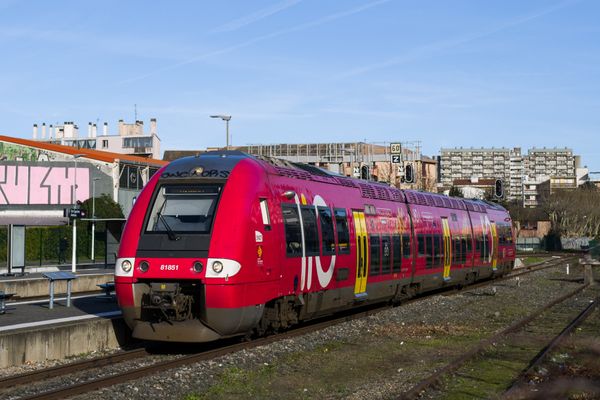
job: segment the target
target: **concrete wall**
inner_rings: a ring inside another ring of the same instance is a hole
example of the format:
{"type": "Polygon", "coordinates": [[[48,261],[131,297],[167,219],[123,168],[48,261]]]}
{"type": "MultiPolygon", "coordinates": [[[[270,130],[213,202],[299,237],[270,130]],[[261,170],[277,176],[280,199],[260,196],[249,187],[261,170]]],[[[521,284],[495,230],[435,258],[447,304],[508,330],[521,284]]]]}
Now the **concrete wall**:
{"type": "Polygon", "coordinates": [[[90,321],[27,331],[21,330],[0,334],[0,368],[19,365],[29,362],[42,362],[48,360],[63,359],[67,357],[79,355],[100,350],[117,349],[126,344],[131,342],[130,332],[121,318],[110,319],[100,318],[90,321]]]}
{"type": "MultiPolygon", "coordinates": [[[[49,281],[45,278],[24,278],[26,279],[4,280],[0,281],[0,289],[7,293],[15,293],[19,298],[49,296],[49,281]]],[[[98,274],[80,275],[73,281],[72,288],[72,293],[95,291],[100,290],[96,285],[114,280],[112,271],[106,273],[98,274]]],[[[55,294],[59,294],[66,293],[66,281],[60,281],[55,283],[55,294]]]]}

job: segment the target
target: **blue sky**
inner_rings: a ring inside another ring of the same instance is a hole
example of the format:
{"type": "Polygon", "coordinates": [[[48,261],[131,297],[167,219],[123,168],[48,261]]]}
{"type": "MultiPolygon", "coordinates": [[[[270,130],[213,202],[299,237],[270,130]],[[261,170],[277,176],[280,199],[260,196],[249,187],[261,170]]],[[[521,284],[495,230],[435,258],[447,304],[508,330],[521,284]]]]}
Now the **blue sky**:
{"type": "Polygon", "coordinates": [[[118,119],[134,120],[134,103],[142,120],[156,116],[163,149],[192,149],[224,145],[224,124],[207,116],[216,113],[232,114],[231,129],[234,145],[256,143],[354,141],[385,142],[422,140],[424,154],[435,155],[441,147],[470,146],[572,147],[593,170],[600,172],[600,1],[530,1],[276,0],[234,1],[31,1],[0,0],[0,134],[30,138],[32,123],[77,121],[85,136],[87,121],[108,121],[113,132],[118,119]]]}

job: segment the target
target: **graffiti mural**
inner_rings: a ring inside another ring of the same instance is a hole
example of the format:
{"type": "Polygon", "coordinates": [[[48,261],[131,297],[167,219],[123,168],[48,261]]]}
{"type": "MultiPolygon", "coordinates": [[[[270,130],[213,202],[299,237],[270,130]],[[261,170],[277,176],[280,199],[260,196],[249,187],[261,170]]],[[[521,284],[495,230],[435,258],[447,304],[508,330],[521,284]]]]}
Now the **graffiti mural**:
{"type": "Polygon", "coordinates": [[[74,167],[58,166],[7,165],[0,165],[0,205],[71,205],[77,200],[84,201],[90,197],[90,173],[88,168],[78,166],[77,171],[74,167]],[[76,193],[77,199],[74,198],[75,192],[75,178],[76,180],[76,193]]]}
{"type": "Polygon", "coordinates": [[[55,153],[49,152],[44,150],[2,142],[0,142],[0,161],[44,161],[57,160],[58,158],[55,153]]]}

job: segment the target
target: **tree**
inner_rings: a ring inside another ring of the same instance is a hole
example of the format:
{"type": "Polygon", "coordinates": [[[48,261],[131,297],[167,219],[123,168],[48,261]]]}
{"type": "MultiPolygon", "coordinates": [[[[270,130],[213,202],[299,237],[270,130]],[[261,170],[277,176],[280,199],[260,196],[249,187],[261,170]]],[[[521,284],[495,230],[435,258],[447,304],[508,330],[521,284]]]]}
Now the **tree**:
{"type": "MultiPolygon", "coordinates": [[[[113,201],[111,197],[106,194],[102,194],[101,196],[95,198],[95,214],[96,218],[125,218],[123,213],[120,205],[114,201],[113,201]]],[[[89,198],[84,203],[83,201],[82,206],[87,212],[87,215],[90,219],[92,216],[93,204],[93,199],[89,198]]]]}

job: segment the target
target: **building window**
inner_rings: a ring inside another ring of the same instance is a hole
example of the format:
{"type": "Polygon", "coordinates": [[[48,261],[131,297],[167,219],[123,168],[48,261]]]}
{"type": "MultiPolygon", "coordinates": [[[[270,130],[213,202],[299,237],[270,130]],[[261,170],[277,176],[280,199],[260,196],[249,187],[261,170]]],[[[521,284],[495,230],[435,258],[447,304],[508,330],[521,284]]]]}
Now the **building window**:
{"type": "Polygon", "coordinates": [[[109,147],[108,140],[104,139],[103,141],[102,139],[102,148],[104,148],[105,149],[109,147]]]}
{"type": "Polygon", "coordinates": [[[152,137],[126,137],[128,138],[123,138],[123,148],[139,148],[137,147],[143,148],[152,147],[152,137]]]}

